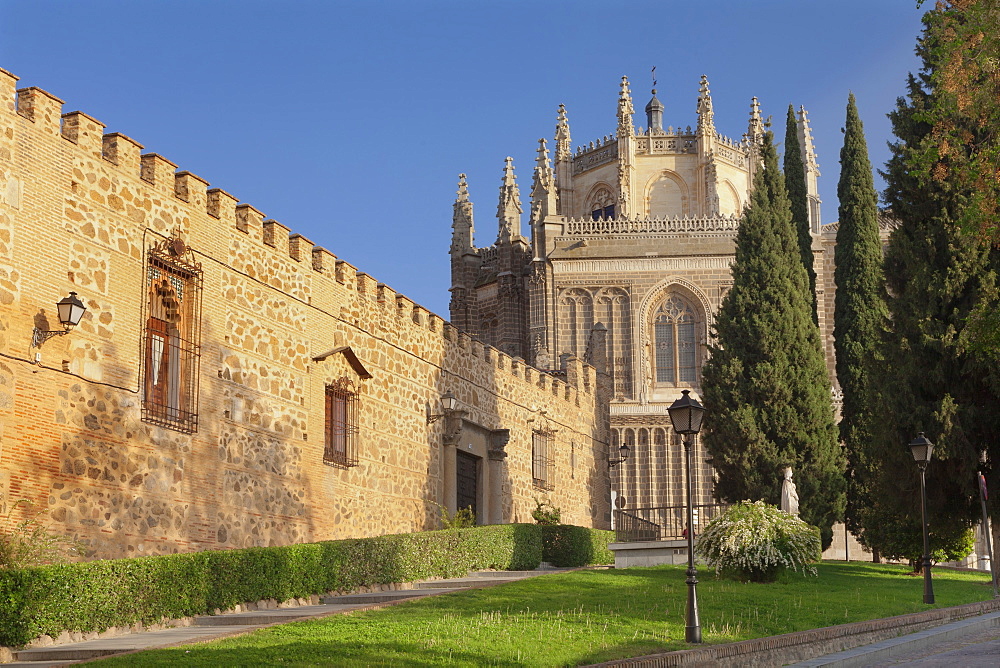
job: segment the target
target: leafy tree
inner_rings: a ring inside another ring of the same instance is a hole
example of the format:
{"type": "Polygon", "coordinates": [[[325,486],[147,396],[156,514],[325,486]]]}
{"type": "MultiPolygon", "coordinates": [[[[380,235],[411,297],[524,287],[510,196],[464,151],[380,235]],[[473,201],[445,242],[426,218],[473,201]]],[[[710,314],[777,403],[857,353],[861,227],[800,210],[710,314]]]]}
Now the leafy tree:
{"type": "Polygon", "coordinates": [[[812,247],[812,238],[809,217],[809,207],[805,171],[801,155],[801,148],[798,138],[798,128],[793,106],[789,104],[786,120],[785,149],[783,164],[786,186],[791,206],[792,220],[798,236],[799,247],[803,264],[808,274],[810,294],[812,298],[813,317],[818,323],[818,315],[816,311],[816,277],[812,247]]]}
{"type": "Polygon", "coordinates": [[[711,347],[712,355],[704,368],[703,393],[706,408],[705,441],[719,475],[716,494],[729,501],[760,500],[778,504],[782,469],[790,465],[795,471],[801,500],[799,513],[805,521],[820,528],[824,546],[832,540],[832,523],[842,515],[844,504],[844,464],[833,416],[829,382],[818,328],[813,320],[807,275],[801,259],[783,178],[779,169],[771,131],[767,131],[762,146],[764,169],[757,174],[750,203],[741,220],[732,269],[733,285],[723,301],[716,322],[717,345],[711,347]]]}
{"type": "Polygon", "coordinates": [[[980,94],[969,90],[967,96],[954,89],[955,81],[976,82],[955,69],[981,69],[976,52],[987,39],[985,19],[996,19],[997,3],[993,0],[984,2],[943,2],[924,16],[925,29],[916,51],[923,61],[921,74],[909,77],[907,97],[899,99],[890,117],[896,138],[886,170],[886,200],[900,224],[891,237],[885,261],[892,329],[884,352],[882,416],[873,439],[873,452],[880,462],[871,506],[859,514],[863,542],[876,549],[888,551],[893,543],[892,531],[904,531],[916,539],[920,537],[919,479],[906,444],[921,430],[936,444],[934,459],[927,468],[928,509],[932,549],[957,543],[979,513],[975,476],[980,453],[986,448],[996,460],[1000,417],[995,350],[979,350],[971,344],[977,315],[996,308],[998,253],[988,236],[970,226],[990,204],[983,196],[991,190],[970,176],[992,159],[988,146],[996,141],[996,129],[974,108],[980,94]],[[962,147],[947,143],[949,137],[962,137],[962,147]],[[968,42],[956,41],[956,34],[966,35],[968,42]]]}
{"type": "Polygon", "coordinates": [[[876,414],[878,348],[884,338],[887,322],[881,242],[879,236],[877,198],[863,127],[857,111],[855,98],[852,92],[848,99],[844,143],[840,153],[841,171],[838,185],[839,223],[835,253],[835,281],[837,288],[835,299],[834,326],[837,377],[844,396],[841,415],[840,436],[845,445],[848,460],[847,525],[854,534],[859,532],[858,509],[871,507],[871,478],[878,463],[872,451],[873,432],[872,425],[878,418],[876,414]]]}
{"type": "Polygon", "coordinates": [[[561,512],[560,508],[552,506],[549,500],[541,500],[535,498],[536,507],[532,512],[532,517],[537,524],[550,526],[561,525],[561,512]]]}

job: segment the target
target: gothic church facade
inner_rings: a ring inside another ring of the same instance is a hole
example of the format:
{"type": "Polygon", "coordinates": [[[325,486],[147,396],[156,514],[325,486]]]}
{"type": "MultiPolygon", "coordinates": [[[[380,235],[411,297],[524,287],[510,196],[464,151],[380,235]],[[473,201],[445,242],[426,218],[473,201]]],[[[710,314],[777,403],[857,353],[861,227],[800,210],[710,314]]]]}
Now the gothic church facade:
{"type": "MultiPolygon", "coordinates": [[[[741,212],[748,202],[755,171],[760,169],[759,148],[765,129],[757,99],[753,97],[747,132],[737,141],[717,132],[708,80],[703,75],[695,107],[695,127],[663,127],[664,106],[653,92],[645,109],[647,128],[636,128],[629,81],[623,76],[618,101],[616,132],[572,150],[566,107],[559,106],[553,158],[544,139],[539,141],[528,212],[530,239],[521,235],[523,209],[511,159],[507,158],[500,190],[497,241],[484,248],[474,244],[473,206],[462,174],[453,216],[451,320],[456,326],[515,357],[520,357],[540,368],[556,368],[564,356],[577,356],[605,369],[613,378],[611,453],[623,444],[631,447],[631,457],[613,470],[613,486],[625,508],[661,507],[684,504],[682,452],[665,410],[687,388],[697,397],[714,315],[732,282],[730,269],[741,212]]],[[[809,198],[819,317],[832,378],[833,235],[822,234],[817,183],[819,171],[806,111],[800,107],[798,125],[809,198]]],[[[698,443],[694,479],[696,504],[713,504],[713,473],[698,443]]]]}

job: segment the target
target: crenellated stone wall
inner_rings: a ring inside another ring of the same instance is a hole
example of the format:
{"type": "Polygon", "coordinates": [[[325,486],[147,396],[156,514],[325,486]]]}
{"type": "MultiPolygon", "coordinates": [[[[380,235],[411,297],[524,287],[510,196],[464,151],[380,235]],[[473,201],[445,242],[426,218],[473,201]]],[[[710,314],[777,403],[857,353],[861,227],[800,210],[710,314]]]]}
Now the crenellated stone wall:
{"type": "Polygon", "coordinates": [[[86,543],[95,558],[292,543],[438,528],[441,507],[455,510],[457,450],[471,455],[476,467],[479,521],[530,521],[537,497],[561,508],[564,521],[587,526],[608,526],[609,381],[593,368],[571,358],[555,377],[463,334],[426,309],[252,207],[118,133],[105,133],[103,124],[81,112],[62,113],[62,102],[39,88],[17,88],[16,77],[0,69],[0,509],[0,522],[10,525],[37,511],[44,522],[86,543]],[[144,366],[150,250],[177,239],[202,270],[199,371],[195,377],[197,428],[188,434],[143,419],[144,366]],[[357,390],[357,462],[347,467],[325,464],[325,387],[346,378],[357,390]],[[60,329],[54,303],[74,290],[88,308],[79,326],[34,348],[33,331],[60,329]],[[532,436],[544,431],[553,463],[549,491],[537,487],[532,477],[532,436]],[[440,419],[442,395],[449,391],[459,399],[459,410],[440,419]],[[31,501],[34,509],[6,512],[18,498],[31,501]]]}

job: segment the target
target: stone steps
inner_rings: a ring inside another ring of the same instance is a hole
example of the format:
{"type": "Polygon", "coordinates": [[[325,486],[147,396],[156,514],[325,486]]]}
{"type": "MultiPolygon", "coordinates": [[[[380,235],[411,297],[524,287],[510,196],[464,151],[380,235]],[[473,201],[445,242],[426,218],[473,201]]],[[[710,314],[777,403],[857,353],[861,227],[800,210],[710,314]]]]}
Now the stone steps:
{"type": "Polygon", "coordinates": [[[322,602],[328,604],[353,605],[360,605],[380,603],[410,599],[418,598],[435,594],[449,593],[455,591],[455,588],[436,588],[434,589],[423,589],[401,590],[321,597],[322,602]]]}
{"type": "Polygon", "coordinates": [[[326,605],[316,605],[253,611],[241,613],[218,615],[205,615],[194,618],[193,625],[205,627],[232,626],[256,626],[293,621],[342,610],[351,607],[346,605],[328,604],[326,605]]]}
{"type": "Polygon", "coordinates": [[[490,586],[500,583],[513,581],[524,578],[510,578],[504,579],[496,577],[488,578],[458,578],[443,580],[436,580],[420,582],[414,584],[415,590],[438,589],[458,589],[482,586],[490,586]]]}
{"type": "MultiPolygon", "coordinates": [[[[187,626],[109,638],[49,647],[21,650],[14,653],[17,662],[38,665],[34,662],[71,662],[88,660],[136,650],[156,648],[180,642],[214,638],[220,635],[220,630],[216,627],[203,627],[187,626]]],[[[252,625],[227,627],[226,633],[252,629],[252,625]]],[[[14,664],[4,664],[5,668],[14,664]]]]}

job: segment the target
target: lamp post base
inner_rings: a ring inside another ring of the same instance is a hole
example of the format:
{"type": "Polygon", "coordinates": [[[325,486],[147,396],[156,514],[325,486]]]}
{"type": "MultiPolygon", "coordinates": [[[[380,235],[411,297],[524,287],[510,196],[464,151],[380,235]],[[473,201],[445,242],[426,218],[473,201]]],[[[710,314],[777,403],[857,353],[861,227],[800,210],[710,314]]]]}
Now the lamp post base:
{"type": "Polygon", "coordinates": [[[923,569],[924,587],[923,602],[926,604],[935,604],[935,597],[933,592],[931,576],[931,561],[929,556],[925,555],[923,561],[923,569]]]}
{"type": "Polygon", "coordinates": [[[686,581],[688,588],[688,593],[686,614],[685,641],[689,643],[702,643],[702,637],[697,602],[696,586],[698,581],[696,576],[697,572],[693,567],[686,570],[687,577],[686,581]]]}

